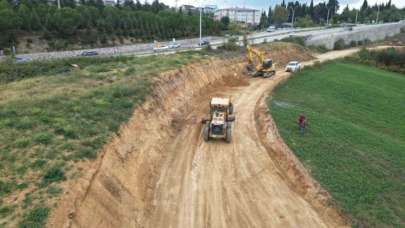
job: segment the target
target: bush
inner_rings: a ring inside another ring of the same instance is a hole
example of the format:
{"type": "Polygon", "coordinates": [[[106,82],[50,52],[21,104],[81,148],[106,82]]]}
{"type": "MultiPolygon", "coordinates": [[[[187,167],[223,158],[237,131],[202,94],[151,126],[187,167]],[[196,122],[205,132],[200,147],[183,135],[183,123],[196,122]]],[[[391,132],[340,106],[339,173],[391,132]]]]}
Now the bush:
{"type": "Polygon", "coordinates": [[[363,47],[358,53],[358,57],[359,56],[361,60],[369,60],[371,59],[371,55],[369,50],[363,47]]]}
{"type": "Polygon", "coordinates": [[[349,45],[351,46],[349,47],[356,47],[357,46],[357,42],[355,41],[351,41],[349,45]]]}
{"type": "Polygon", "coordinates": [[[43,177],[43,181],[45,184],[53,182],[57,182],[65,179],[64,171],[63,171],[61,167],[54,165],[56,166],[54,166],[50,168],[44,173],[43,177]]]}
{"type": "Polygon", "coordinates": [[[20,138],[15,141],[15,146],[18,148],[25,148],[29,145],[31,144],[31,140],[28,138],[20,138]]]}
{"type": "Polygon", "coordinates": [[[239,49],[239,47],[237,43],[237,38],[233,37],[232,37],[230,38],[229,38],[227,42],[226,42],[222,48],[229,51],[235,51],[235,50],[239,49]]]}
{"type": "Polygon", "coordinates": [[[42,133],[35,134],[34,136],[34,140],[36,143],[43,144],[48,144],[50,143],[52,139],[52,135],[50,135],[50,134],[46,132],[42,132],[42,133]]]}
{"type": "Polygon", "coordinates": [[[380,66],[385,69],[402,73],[405,72],[405,49],[401,49],[389,48],[384,50],[380,50],[370,51],[365,48],[362,48],[357,55],[359,59],[353,58],[353,60],[358,61],[362,63],[380,66]]]}
{"type": "Polygon", "coordinates": [[[305,41],[304,37],[295,36],[291,36],[286,38],[281,39],[282,42],[287,42],[294,43],[298,44],[302,46],[305,46],[305,41]]]}
{"type": "Polygon", "coordinates": [[[366,45],[370,44],[371,42],[372,41],[368,39],[364,39],[363,44],[366,45]]]}
{"type": "Polygon", "coordinates": [[[0,217],[4,217],[12,213],[14,209],[14,207],[6,206],[2,207],[0,207],[0,217]]]}
{"type": "Polygon", "coordinates": [[[47,193],[53,196],[59,195],[59,194],[63,192],[63,189],[59,187],[55,186],[51,186],[47,189],[47,193]]]}
{"type": "Polygon", "coordinates": [[[322,45],[316,46],[312,45],[308,47],[310,49],[320,53],[325,53],[329,51],[324,45],[322,45]]]}
{"type": "Polygon", "coordinates": [[[337,40],[334,44],[334,50],[343,50],[345,47],[345,43],[343,39],[341,39],[337,40]]]}
{"type": "Polygon", "coordinates": [[[118,60],[126,60],[132,57],[111,57],[89,58],[85,58],[79,57],[77,58],[72,58],[56,60],[37,62],[29,62],[16,64],[10,63],[0,63],[0,84],[33,77],[42,76],[52,76],[57,74],[66,73],[75,69],[69,65],[72,63],[75,63],[79,65],[84,68],[90,65],[99,65],[105,63],[115,62],[118,60]]]}
{"type": "Polygon", "coordinates": [[[315,24],[314,22],[311,18],[311,17],[307,15],[308,16],[298,18],[297,22],[294,24],[298,27],[302,27],[304,28],[308,27],[312,27],[316,25],[315,24]]]}
{"type": "Polygon", "coordinates": [[[45,164],[46,166],[47,161],[44,159],[37,159],[31,164],[31,168],[36,169],[42,168],[45,164]]]}
{"type": "Polygon", "coordinates": [[[31,210],[29,213],[25,214],[23,220],[20,222],[19,227],[20,228],[24,228],[43,227],[45,224],[49,214],[49,208],[42,207],[38,207],[31,210]]]}
{"type": "Polygon", "coordinates": [[[12,187],[12,183],[6,182],[0,180],[0,196],[10,193],[13,189],[12,187]]]}

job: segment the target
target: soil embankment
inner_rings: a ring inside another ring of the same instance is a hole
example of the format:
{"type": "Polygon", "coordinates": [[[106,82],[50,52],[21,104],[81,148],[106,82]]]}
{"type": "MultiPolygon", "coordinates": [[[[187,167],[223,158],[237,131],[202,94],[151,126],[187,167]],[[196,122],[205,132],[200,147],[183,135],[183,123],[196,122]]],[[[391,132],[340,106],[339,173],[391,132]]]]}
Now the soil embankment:
{"type": "Polygon", "coordinates": [[[277,146],[282,143],[263,115],[265,111],[261,105],[263,96],[280,82],[288,77],[287,73],[280,73],[270,79],[248,79],[243,75],[244,59],[232,60],[213,60],[203,63],[193,65],[159,75],[153,95],[144,104],[136,109],[132,118],[121,130],[119,136],[115,137],[105,148],[102,155],[87,174],[73,186],[71,191],[64,197],[47,224],[51,227],[221,227],[329,227],[345,226],[344,221],[333,208],[326,206],[327,195],[312,179],[292,153],[285,155],[286,151],[275,145],[271,138],[279,140],[277,146]],[[232,97],[237,117],[233,130],[233,140],[230,145],[220,141],[204,142],[202,138],[200,120],[208,112],[208,102],[211,96],[232,97]]]}

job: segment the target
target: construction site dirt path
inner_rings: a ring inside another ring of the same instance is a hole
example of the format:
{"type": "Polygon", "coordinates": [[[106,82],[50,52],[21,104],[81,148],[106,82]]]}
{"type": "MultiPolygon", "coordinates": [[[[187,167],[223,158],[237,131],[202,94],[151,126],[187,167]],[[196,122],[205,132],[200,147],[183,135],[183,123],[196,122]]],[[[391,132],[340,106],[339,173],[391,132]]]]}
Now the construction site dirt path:
{"type": "MultiPolygon", "coordinates": [[[[327,199],[321,199],[324,194],[320,188],[291,153],[287,154],[286,149],[274,126],[267,126],[271,120],[262,123],[258,115],[259,109],[262,117],[266,115],[263,99],[277,85],[291,75],[280,71],[270,79],[254,78],[245,83],[230,86],[226,82],[219,87],[209,89],[189,102],[194,104],[187,110],[181,110],[180,115],[186,113],[185,117],[171,122],[171,126],[178,124],[175,132],[168,133],[160,127],[148,126],[143,122],[156,117],[138,115],[136,121],[130,122],[118,139],[112,142],[92,176],[87,178],[88,185],[76,185],[72,191],[77,197],[66,196],[50,219],[48,227],[130,227],[171,228],[224,227],[234,228],[241,227],[335,227],[346,226],[344,219],[326,203],[327,199]],[[200,120],[208,111],[208,99],[213,96],[231,97],[235,107],[236,119],[233,128],[233,139],[231,144],[220,141],[203,142],[200,120]],[[170,135],[170,140],[164,141],[164,134],[170,135]],[[159,157],[164,151],[164,157],[159,157]]],[[[353,49],[320,55],[316,61],[323,61],[346,56],[358,51],[353,49]]],[[[314,60],[303,64],[313,64],[314,60]]],[[[197,73],[195,68],[190,74],[197,73]]],[[[160,118],[166,113],[159,113],[160,118]]],[[[244,65],[239,61],[239,67],[244,65]]]]}
{"type": "MultiPolygon", "coordinates": [[[[330,220],[312,207],[290,184],[269,155],[268,151],[261,143],[255,123],[255,110],[260,100],[280,82],[288,77],[289,73],[280,72],[274,77],[269,80],[258,78],[249,80],[249,85],[220,91],[211,95],[216,96],[232,97],[237,118],[233,127],[233,140],[231,144],[227,144],[221,141],[204,142],[201,133],[201,127],[197,125],[182,129],[179,134],[168,149],[173,156],[165,165],[158,183],[154,199],[154,209],[151,217],[146,227],[178,228],[199,227],[227,227],[231,228],[260,227],[335,227],[342,226],[342,221],[335,219],[330,220]]],[[[318,56],[318,62],[346,56],[355,50],[340,51],[318,56]]],[[[313,64],[313,60],[304,64],[313,64]]]]}

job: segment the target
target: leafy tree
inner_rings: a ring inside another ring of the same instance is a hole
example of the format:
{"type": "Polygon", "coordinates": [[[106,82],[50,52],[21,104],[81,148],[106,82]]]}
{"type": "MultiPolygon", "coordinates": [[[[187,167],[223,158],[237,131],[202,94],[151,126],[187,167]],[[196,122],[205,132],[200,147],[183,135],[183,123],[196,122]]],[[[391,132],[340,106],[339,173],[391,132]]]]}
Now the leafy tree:
{"type": "Polygon", "coordinates": [[[223,17],[220,19],[221,27],[222,30],[228,30],[228,27],[230,23],[230,18],[228,16],[224,16],[226,17],[223,17]]]}
{"type": "Polygon", "coordinates": [[[259,27],[260,29],[264,29],[268,27],[269,26],[269,22],[268,18],[266,14],[266,12],[262,12],[260,20],[259,27]]]}
{"type": "Polygon", "coordinates": [[[331,17],[335,15],[338,11],[339,7],[339,3],[338,0],[329,0],[327,4],[328,9],[330,10],[330,14],[329,16],[331,17]]]}
{"type": "Polygon", "coordinates": [[[268,12],[267,18],[268,16],[268,25],[271,25],[272,23],[272,18],[273,14],[272,16],[273,12],[272,14],[272,9],[270,6],[268,12]]]}
{"type": "Polygon", "coordinates": [[[300,27],[310,27],[315,26],[315,23],[314,23],[309,15],[304,16],[306,17],[302,17],[298,18],[296,24],[295,22],[295,26],[300,27]]]}
{"type": "Polygon", "coordinates": [[[286,8],[282,6],[276,6],[274,11],[273,20],[276,25],[280,25],[285,22],[287,21],[288,17],[288,13],[286,8]]]}
{"type": "Polygon", "coordinates": [[[0,29],[1,33],[0,40],[0,48],[10,47],[13,43],[16,43],[16,31],[21,25],[21,20],[15,12],[13,11],[12,6],[7,3],[3,1],[0,5],[0,29]]]}
{"type": "Polygon", "coordinates": [[[309,8],[308,13],[313,20],[314,17],[314,4],[313,0],[311,0],[311,2],[309,8]]]}
{"type": "Polygon", "coordinates": [[[364,0],[362,5],[361,8],[362,13],[363,12],[368,9],[368,4],[367,0],[364,0]]]}

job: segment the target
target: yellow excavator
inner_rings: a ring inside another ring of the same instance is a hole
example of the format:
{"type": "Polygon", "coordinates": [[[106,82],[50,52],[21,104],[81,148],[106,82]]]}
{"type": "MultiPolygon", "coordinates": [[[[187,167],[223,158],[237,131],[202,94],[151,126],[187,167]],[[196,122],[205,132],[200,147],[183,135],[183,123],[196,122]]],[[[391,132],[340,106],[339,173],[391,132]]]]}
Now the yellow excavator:
{"type": "Polygon", "coordinates": [[[265,59],[264,53],[256,49],[255,49],[249,45],[246,46],[246,47],[248,63],[246,67],[248,74],[254,77],[258,77],[260,76],[266,78],[273,76],[276,73],[275,66],[273,63],[272,59],[265,59]],[[255,57],[256,55],[258,61],[256,63],[255,61],[255,57]]]}

